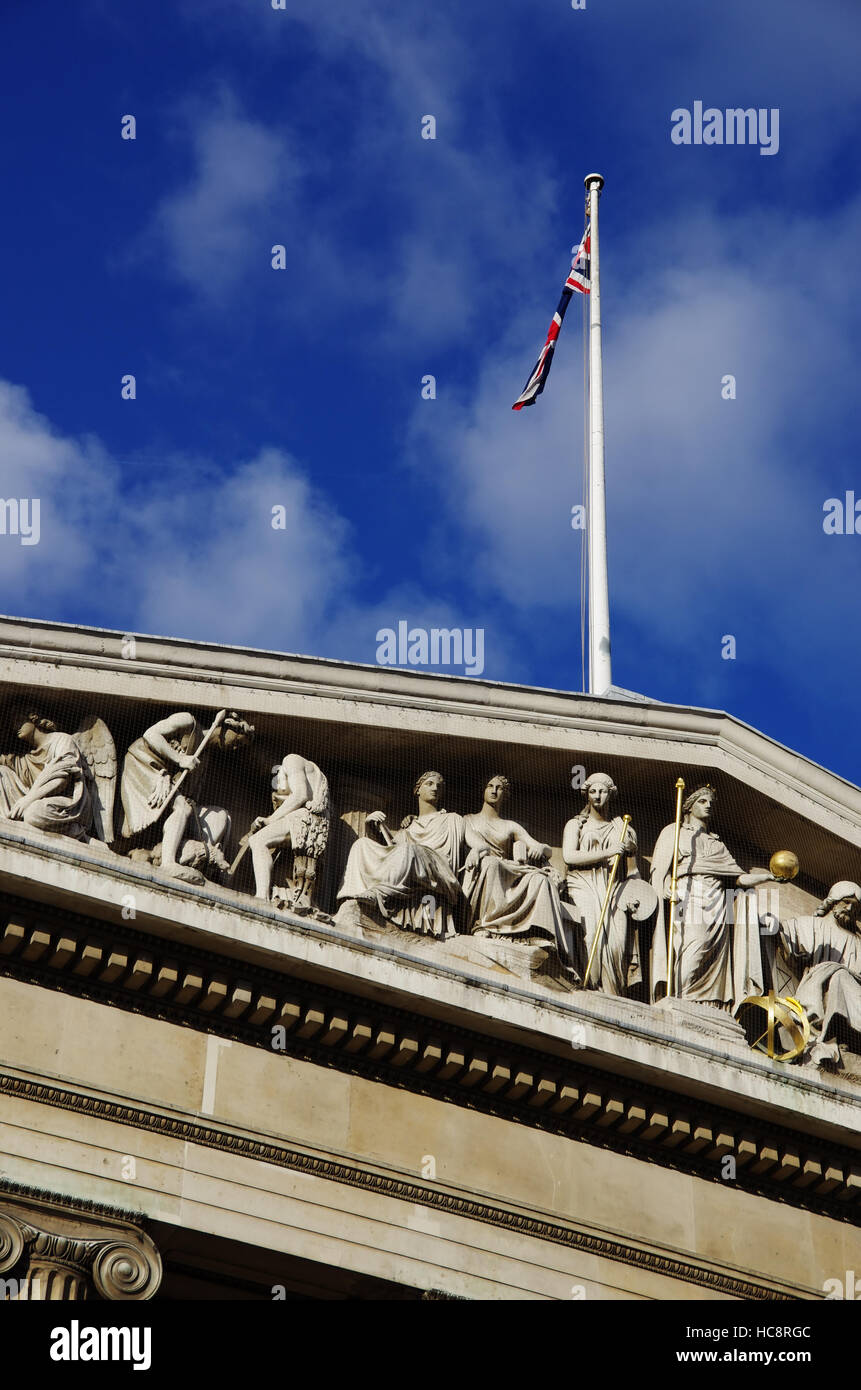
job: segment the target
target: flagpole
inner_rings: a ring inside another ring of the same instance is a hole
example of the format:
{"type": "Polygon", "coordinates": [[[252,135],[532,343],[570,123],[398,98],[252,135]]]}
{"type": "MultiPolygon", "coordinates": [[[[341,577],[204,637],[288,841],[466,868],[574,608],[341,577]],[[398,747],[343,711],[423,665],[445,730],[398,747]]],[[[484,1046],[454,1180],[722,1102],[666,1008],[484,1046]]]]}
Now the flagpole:
{"type": "Polygon", "coordinates": [[[589,678],[589,694],[603,695],[612,685],[607,558],[601,315],[600,306],[598,207],[604,178],[593,172],[584,181],[588,196],[590,237],[590,306],[589,351],[590,376],[589,417],[590,429],[588,510],[589,678]]]}

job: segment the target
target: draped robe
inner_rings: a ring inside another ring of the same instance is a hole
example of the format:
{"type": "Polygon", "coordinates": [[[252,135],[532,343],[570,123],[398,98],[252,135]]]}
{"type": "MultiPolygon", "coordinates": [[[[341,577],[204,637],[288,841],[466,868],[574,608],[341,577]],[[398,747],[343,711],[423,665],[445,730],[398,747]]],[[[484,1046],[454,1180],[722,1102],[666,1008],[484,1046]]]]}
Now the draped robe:
{"type": "MultiPolygon", "coordinates": [[[[638,877],[635,852],[623,857],[619,867],[601,933],[601,943],[596,952],[590,973],[589,986],[614,995],[624,995],[629,987],[642,981],[637,930],[619,902],[627,877],[638,877]]],[[[580,973],[583,978],[606,894],[612,865],[601,863],[585,867],[569,866],[566,882],[567,895],[579,916],[582,928],[580,973]]],[[[624,820],[618,816],[606,821],[590,816],[581,821],[576,848],[582,851],[605,850],[621,841],[624,820]]]]}
{"type": "MultiPolygon", "coordinates": [[[[727,891],[744,872],[718,837],[705,829],[682,824],[680,831],[677,885],[675,993],[679,996],[736,1010],[746,996],[763,993],[764,979],[757,912],[748,896],[740,893],[735,900],[739,905],[734,923],[728,907],[727,891]]],[[[651,880],[660,897],[668,900],[670,893],[675,824],[670,824],[661,831],[652,857],[651,880]]],[[[667,984],[665,952],[662,948],[663,971],[653,965],[652,992],[667,984]]],[[[663,934],[659,923],[655,939],[663,934]]]]}
{"type": "Polygon", "coordinates": [[[570,931],[564,922],[557,885],[540,865],[516,862],[511,858],[516,840],[523,842],[534,855],[543,848],[516,822],[487,817],[478,812],[464,817],[467,842],[470,848],[488,851],[474,868],[466,869],[463,879],[463,891],[469,901],[471,931],[490,930],[495,934],[511,936],[534,934],[550,937],[556,944],[561,958],[568,964],[573,964],[570,931]]]}
{"type": "Polygon", "coordinates": [[[54,732],[49,734],[43,744],[21,755],[8,755],[0,764],[0,814],[8,816],[17,802],[32,789],[43,774],[64,776],[63,786],[50,794],[31,803],[23,813],[23,821],[37,829],[86,839],[92,826],[92,804],[89,786],[89,769],[83,754],[74,738],[66,733],[54,732]]]}
{"type": "Polygon", "coordinates": [[[337,899],[356,899],[373,903],[383,918],[406,929],[441,936],[450,935],[463,928],[465,903],[457,875],[465,856],[464,822],[460,815],[442,809],[416,818],[396,832],[391,845],[383,844],[368,836],[359,837],[351,848],[337,899]],[[434,904],[422,903],[421,898],[431,898],[434,904]]]}
{"type": "MultiPolygon", "coordinates": [[[[826,1045],[836,1023],[842,1021],[861,1036],[861,935],[840,925],[830,912],[822,917],[792,919],[781,923],[779,939],[782,952],[792,966],[803,971],[794,996],[805,1010],[817,1040],[826,1045]]],[[[827,1052],[835,1061],[840,1060],[835,1042],[827,1052]]]]}
{"type": "MultiPolygon", "coordinates": [[[[125,756],[121,784],[121,798],[124,812],[123,837],[130,837],[150,828],[161,818],[167,797],[170,792],[176,765],[170,765],[154,751],[143,736],[131,744],[125,756]]],[[[195,719],[193,726],[180,736],[173,736],[167,740],[171,747],[184,754],[194,754],[201,737],[199,725],[195,719]]],[[[196,770],[183,780],[182,793],[191,800],[199,778],[196,770]]]]}

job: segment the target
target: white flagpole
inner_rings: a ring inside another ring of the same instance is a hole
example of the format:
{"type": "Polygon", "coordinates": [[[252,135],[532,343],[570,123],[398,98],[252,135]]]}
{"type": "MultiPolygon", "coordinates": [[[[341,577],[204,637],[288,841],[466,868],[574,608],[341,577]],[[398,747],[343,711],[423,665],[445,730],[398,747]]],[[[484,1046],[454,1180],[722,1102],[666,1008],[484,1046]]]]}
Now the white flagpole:
{"type": "Polygon", "coordinates": [[[592,173],[584,181],[588,193],[590,234],[590,324],[589,339],[590,383],[589,416],[590,432],[587,540],[588,544],[589,647],[589,694],[603,695],[612,684],[607,559],[601,316],[600,307],[598,213],[599,198],[605,180],[601,175],[592,173]]]}

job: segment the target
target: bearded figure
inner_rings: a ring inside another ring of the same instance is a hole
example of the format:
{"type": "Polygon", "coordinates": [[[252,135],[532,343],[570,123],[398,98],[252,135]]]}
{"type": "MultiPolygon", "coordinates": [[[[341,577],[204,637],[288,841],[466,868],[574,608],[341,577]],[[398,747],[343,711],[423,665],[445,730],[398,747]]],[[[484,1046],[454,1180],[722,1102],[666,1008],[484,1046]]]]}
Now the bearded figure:
{"type": "Polygon", "coordinates": [[[813,917],[793,919],[780,923],[778,939],[779,948],[787,963],[801,978],[794,995],[804,1009],[811,1026],[811,1040],[805,1060],[818,1065],[834,1068],[840,1065],[839,1035],[850,1036],[854,1051],[861,1050],[861,887],[852,881],[840,881],[833,886],[813,917]]]}

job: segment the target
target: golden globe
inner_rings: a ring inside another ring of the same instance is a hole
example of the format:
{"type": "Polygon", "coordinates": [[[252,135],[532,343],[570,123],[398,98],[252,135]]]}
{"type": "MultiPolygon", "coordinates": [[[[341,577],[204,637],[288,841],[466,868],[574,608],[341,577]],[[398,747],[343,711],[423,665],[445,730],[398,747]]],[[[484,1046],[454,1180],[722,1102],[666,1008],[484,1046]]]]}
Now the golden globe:
{"type": "Polygon", "coordinates": [[[769,863],[769,869],[774,878],[780,881],[788,881],[794,879],[799,871],[799,861],[795,853],[789,850],[780,850],[773,854],[769,863]]]}

